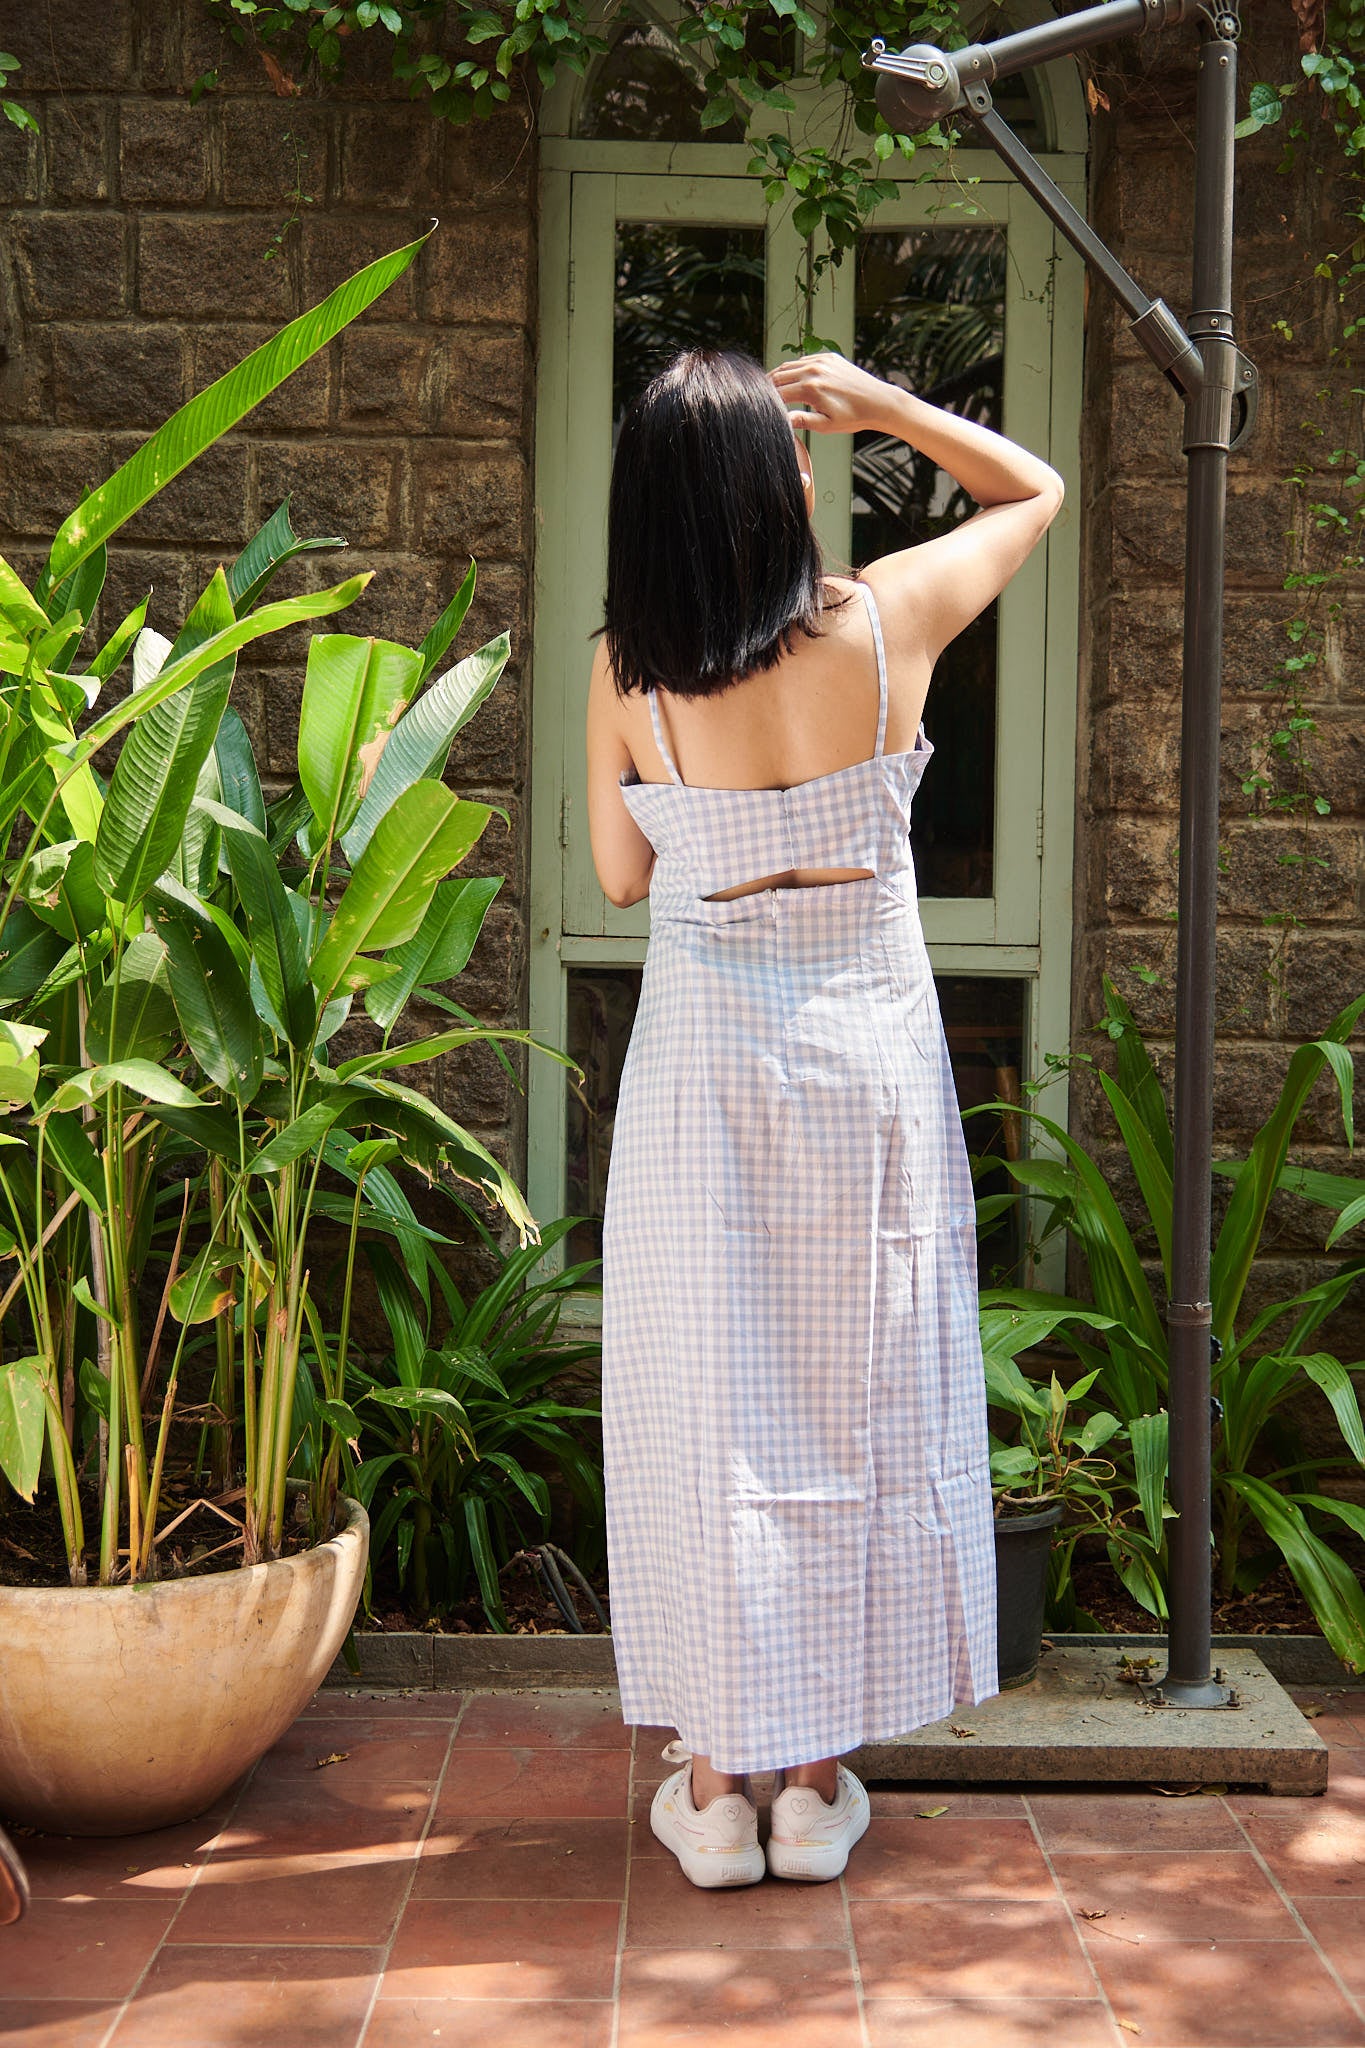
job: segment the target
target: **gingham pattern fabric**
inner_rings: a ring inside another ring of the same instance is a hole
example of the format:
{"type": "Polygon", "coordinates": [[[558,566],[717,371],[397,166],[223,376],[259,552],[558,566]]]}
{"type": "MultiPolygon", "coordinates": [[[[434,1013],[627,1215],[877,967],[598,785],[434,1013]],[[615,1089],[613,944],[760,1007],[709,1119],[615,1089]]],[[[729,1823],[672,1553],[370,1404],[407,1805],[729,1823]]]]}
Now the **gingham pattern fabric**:
{"type": "Polygon", "coordinates": [[[882,705],[874,756],[787,791],[701,789],[682,783],[664,745],[669,784],[622,783],[629,809],[655,848],[649,957],[618,1102],[604,1224],[603,1415],[612,1625],[624,1721],[675,1727],[688,1749],[737,1774],[812,1761],[915,1728],[996,1692],[994,1551],[971,1181],[941,1019],[921,930],[908,837],[912,800],[932,747],[884,754],[886,671],[875,601],[861,585],[873,625],[882,705]],[[869,868],[866,880],[704,901],[716,889],[801,867],[869,868]]]}

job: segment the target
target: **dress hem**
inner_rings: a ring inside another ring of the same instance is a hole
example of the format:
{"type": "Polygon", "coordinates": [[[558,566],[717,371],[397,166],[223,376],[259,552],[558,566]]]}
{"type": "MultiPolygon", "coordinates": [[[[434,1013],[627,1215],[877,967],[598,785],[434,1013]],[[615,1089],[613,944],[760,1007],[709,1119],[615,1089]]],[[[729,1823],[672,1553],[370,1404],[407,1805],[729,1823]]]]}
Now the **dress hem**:
{"type": "MultiPolygon", "coordinates": [[[[740,1760],[721,1761],[709,1754],[712,1768],[729,1776],[794,1768],[830,1757],[843,1757],[868,1744],[895,1739],[948,1718],[956,1710],[978,1706],[999,1695],[998,1685],[982,1690],[949,1697],[941,1712],[927,1714],[922,1720],[881,1728],[863,1729],[861,1733],[818,1749],[806,1745],[808,1754],[772,1756],[766,1750],[743,1754],[740,1760]]],[[[622,1716],[624,1726],[678,1728],[676,1720],[666,1711],[649,1709],[622,1716]]],[[[702,1745],[692,1743],[679,1727],[678,1738],[693,1754],[709,1755],[702,1745]]]]}

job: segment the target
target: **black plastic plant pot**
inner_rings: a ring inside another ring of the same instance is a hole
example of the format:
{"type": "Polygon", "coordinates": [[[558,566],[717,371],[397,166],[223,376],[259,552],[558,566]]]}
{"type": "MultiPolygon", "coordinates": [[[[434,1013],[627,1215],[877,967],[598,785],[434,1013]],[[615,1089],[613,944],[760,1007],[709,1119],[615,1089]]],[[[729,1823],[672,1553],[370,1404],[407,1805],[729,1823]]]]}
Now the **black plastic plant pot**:
{"type": "Polygon", "coordinates": [[[1040,1654],[1052,1533],[1062,1517],[1062,1502],[1054,1500],[1030,1512],[1010,1512],[996,1517],[994,1524],[997,1576],[997,1623],[998,1679],[1001,1691],[1027,1684],[1035,1675],[1040,1654]]]}

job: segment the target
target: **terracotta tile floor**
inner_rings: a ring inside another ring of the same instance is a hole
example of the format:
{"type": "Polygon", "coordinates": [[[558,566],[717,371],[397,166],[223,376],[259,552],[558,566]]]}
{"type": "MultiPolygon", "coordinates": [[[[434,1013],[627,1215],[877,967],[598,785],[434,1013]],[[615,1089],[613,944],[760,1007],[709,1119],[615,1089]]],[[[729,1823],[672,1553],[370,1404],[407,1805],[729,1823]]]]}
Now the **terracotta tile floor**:
{"type": "Polygon", "coordinates": [[[1149,1789],[873,1788],[874,1824],[840,1884],[697,1893],[648,1831],[648,1804],[669,1730],[624,1731],[610,1691],[320,1697],[238,1792],[199,1822],[154,1835],[99,1842],[23,1836],[36,1902],[28,1920],[0,1934],[0,2041],[8,2048],[677,2048],[1306,2048],[1365,2048],[1365,1691],[1300,1696],[1331,1746],[1331,1784],[1323,1799],[1277,1799],[1249,1792],[1171,1798],[1149,1789]]]}

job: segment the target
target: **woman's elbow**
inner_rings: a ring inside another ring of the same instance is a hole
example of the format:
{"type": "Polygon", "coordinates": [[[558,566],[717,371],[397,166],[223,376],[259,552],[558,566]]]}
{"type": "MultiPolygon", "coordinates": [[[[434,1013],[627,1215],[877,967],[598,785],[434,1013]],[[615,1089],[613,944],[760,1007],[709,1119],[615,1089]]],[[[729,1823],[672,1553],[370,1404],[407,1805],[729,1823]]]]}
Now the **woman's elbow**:
{"type": "Polygon", "coordinates": [[[599,872],[599,882],[609,903],[617,909],[628,909],[644,899],[649,895],[650,879],[648,873],[644,877],[623,880],[619,877],[603,877],[599,872]]]}

